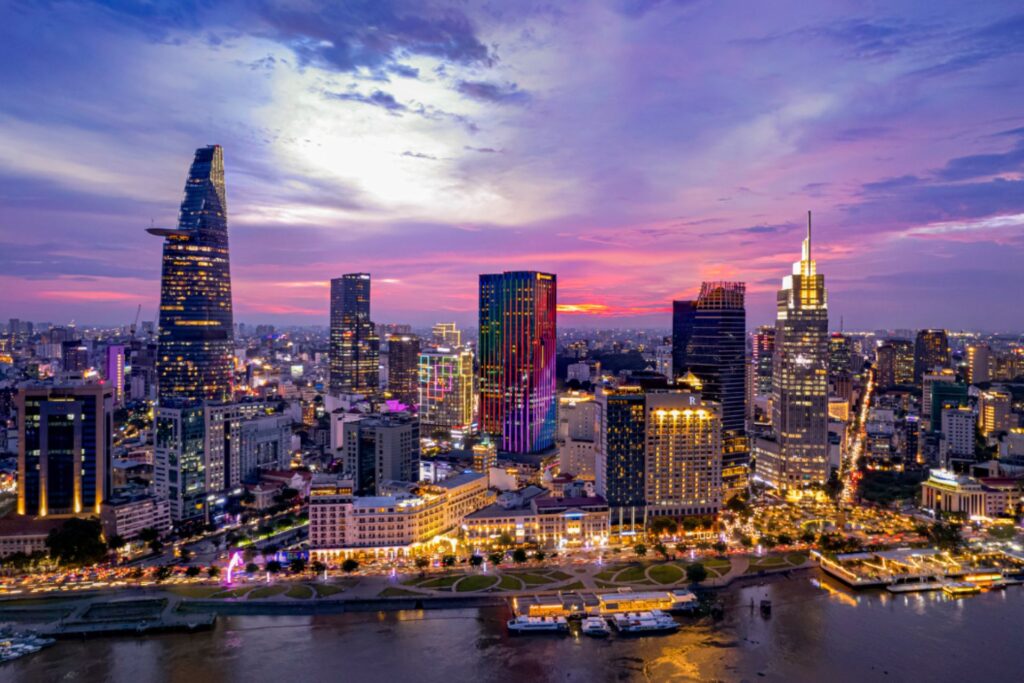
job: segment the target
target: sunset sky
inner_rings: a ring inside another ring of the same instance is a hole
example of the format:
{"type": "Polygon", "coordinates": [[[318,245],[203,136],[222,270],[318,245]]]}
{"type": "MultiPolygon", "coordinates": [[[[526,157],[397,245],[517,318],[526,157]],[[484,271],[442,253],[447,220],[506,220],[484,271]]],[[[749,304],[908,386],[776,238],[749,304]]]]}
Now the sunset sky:
{"type": "Polygon", "coordinates": [[[543,269],[559,276],[560,325],[669,326],[671,299],[693,296],[704,279],[747,281],[750,325],[772,320],[775,291],[799,253],[807,209],[814,210],[814,251],[829,290],[833,328],[842,314],[847,329],[935,326],[994,330],[1024,328],[1024,9],[1019,2],[576,2],[285,2],[6,2],[0,33],[0,318],[127,324],[142,303],[144,320],[157,317],[161,242],[143,228],[173,225],[194,148],[215,142],[224,146],[236,321],[327,325],[328,279],[353,270],[373,273],[373,319],[422,325],[445,319],[475,321],[477,273],[543,269]]]}

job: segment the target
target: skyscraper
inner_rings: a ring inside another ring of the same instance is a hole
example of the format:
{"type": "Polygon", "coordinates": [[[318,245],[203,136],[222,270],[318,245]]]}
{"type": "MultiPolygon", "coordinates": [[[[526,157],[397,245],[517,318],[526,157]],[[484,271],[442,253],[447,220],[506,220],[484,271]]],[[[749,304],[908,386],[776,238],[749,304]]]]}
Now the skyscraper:
{"type": "Polygon", "coordinates": [[[106,349],[104,376],[107,382],[111,384],[114,392],[114,400],[116,405],[124,404],[125,390],[125,346],[118,344],[110,344],[106,349]]]}
{"type": "Polygon", "coordinates": [[[26,386],[19,389],[16,398],[19,430],[18,491],[17,512],[23,515],[99,514],[101,504],[110,496],[111,478],[113,396],[111,387],[100,384],[77,384],[64,386],[26,386]]]}
{"type": "Polygon", "coordinates": [[[412,335],[391,335],[388,340],[387,388],[392,397],[409,407],[415,407],[419,402],[419,379],[418,375],[419,363],[420,342],[418,338],[412,335]]]}
{"type": "Polygon", "coordinates": [[[772,388],[772,368],[775,344],[775,327],[768,325],[763,325],[758,327],[753,336],[752,359],[755,366],[755,372],[757,383],[755,394],[759,396],[765,396],[770,395],[772,388]]]}
{"type": "Polygon", "coordinates": [[[611,513],[611,524],[621,526],[643,524],[645,520],[646,500],[646,399],[644,391],[638,386],[623,386],[614,390],[597,392],[599,442],[595,475],[597,492],[607,500],[611,513]]]}
{"type": "Polygon", "coordinates": [[[881,387],[913,383],[913,345],[909,340],[895,339],[888,339],[876,349],[876,384],[881,387]]]}
{"type": "Polygon", "coordinates": [[[186,181],[177,229],[151,228],[147,232],[164,238],[161,286],[159,352],[157,359],[158,393],[161,403],[175,398],[191,401],[207,399],[225,400],[231,397],[233,381],[233,325],[223,153],[219,144],[197,149],[186,181]]]}
{"type": "Polygon", "coordinates": [[[678,379],[692,374],[699,381],[699,385],[690,387],[699,391],[704,400],[719,404],[721,425],[726,454],[722,466],[728,489],[739,490],[745,486],[749,451],[745,440],[746,403],[746,347],[745,284],[741,282],[703,282],[696,301],[673,301],[673,373],[678,379]]]}
{"type": "Polygon", "coordinates": [[[434,342],[442,346],[453,347],[457,347],[461,345],[461,332],[456,326],[455,322],[440,322],[433,325],[432,332],[434,342]]]}
{"type": "Polygon", "coordinates": [[[351,273],[331,280],[330,387],[333,393],[371,393],[379,389],[379,340],[370,317],[370,293],[371,281],[369,273],[351,273]]]}
{"type": "Polygon", "coordinates": [[[914,384],[920,383],[926,373],[932,372],[936,368],[950,368],[950,356],[949,345],[946,331],[942,329],[925,329],[918,332],[915,343],[914,360],[914,384]]]}
{"type": "Polygon", "coordinates": [[[829,378],[834,381],[839,377],[851,373],[852,369],[852,352],[850,338],[844,335],[840,332],[834,332],[829,338],[829,378]]]}
{"type": "Polygon", "coordinates": [[[983,342],[970,344],[967,348],[967,380],[969,384],[977,384],[988,382],[990,378],[990,369],[991,347],[987,344],[983,342]]]}
{"type": "Polygon", "coordinates": [[[474,394],[473,354],[471,350],[439,347],[420,351],[418,362],[418,397],[419,415],[424,435],[429,437],[435,429],[450,433],[454,430],[470,431],[473,420],[474,394]]]}
{"type": "MultiPolygon", "coordinates": [[[[771,485],[783,489],[825,483],[828,478],[828,311],[824,275],[816,273],[816,263],[811,257],[811,215],[808,211],[807,235],[803,243],[801,260],[793,264],[793,273],[785,277],[777,296],[777,316],[773,376],[772,422],[778,449],[765,451],[767,458],[778,461],[766,463],[765,472],[771,472],[771,485]]],[[[759,460],[758,473],[762,469],[759,460]]]]}
{"type": "Polygon", "coordinates": [[[519,453],[531,453],[545,450],[553,446],[556,426],[556,322],[557,288],[555,275],[531,271],[482,274],[479,281],[480,428],[483,432],[491,436],[502,450],[519,453]]]}

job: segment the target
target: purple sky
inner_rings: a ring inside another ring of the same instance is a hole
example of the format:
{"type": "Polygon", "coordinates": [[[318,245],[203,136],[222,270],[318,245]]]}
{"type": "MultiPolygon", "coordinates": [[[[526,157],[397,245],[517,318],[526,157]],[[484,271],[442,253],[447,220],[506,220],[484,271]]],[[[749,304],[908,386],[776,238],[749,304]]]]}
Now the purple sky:
{"type": "Polygon", "coordinates": [[[774,292],[798,255],[806,209],[815,211],[815,254],[828,286],[834,328],[842,314],[848,329],[933,326],[995,330],[1024,329],[1024,10],[1019,2],[669,2],[345,2],[13,2],[0,11],[0,318],[108,323],[128,323],[141,302],[144,320],[156,317],[161,243],[142,228],[173,224],[193,149],[214,142],[225,146],[236,321],[327,324],[328,278],[350,271],[372,272],[374,319],[393,322],[474,321],[478,272],[543,269],[559,275],[560,325],[669,326],[670,299],[693,296],[704,278],[746,280],[751,325],[772,319],[774,292]]]}

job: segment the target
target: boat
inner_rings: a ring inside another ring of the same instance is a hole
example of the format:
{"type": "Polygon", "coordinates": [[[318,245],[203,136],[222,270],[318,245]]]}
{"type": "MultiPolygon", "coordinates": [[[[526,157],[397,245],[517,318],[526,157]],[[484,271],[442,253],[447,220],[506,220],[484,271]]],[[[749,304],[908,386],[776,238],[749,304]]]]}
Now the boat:
{"type": "Polygon", "coordinates": [[[563,617],[541,617],[519,616],[507,622],[508,628],[511,633],[537,633],[568,632],[568,621],[563,617]]]}
{"type": "Polygon", "coordinates": [[[973,583],[965,581],[959,582],[950,582],[944,585],[943,590],[946,594],[952,597],[959,597],[979,593],[981,590],[979,586],[973,583]]]}
{"type": "Polygon", "coordinates": [[[772,602],[768,599],[762,599],[760,603],[760,610],[762,617],[766,618],[771,616],[772,606],[772,602]]]}
{"type": "Polygon", "coordinates": [[[612,623],[619,632],[624,635],[640,635],[678,631],[679,625],[669,614],[658,610],[648,612],[628,613],[614,615],[612,623]]]}
{"type": "Polygon", "coordinates": [[[584,635],[596,637],[607,637],[610,633],[610,629],[606,621],[600,617],[588,617],[582,620],[581,631],[584,635]]]}
{"type": "Polygon", "coordinates": [[[42,637],[30,631],[25,633],[6,635],[0,642],[0,662],[7,662],[39,651],[55,643],[54,639],[42,637]]]}

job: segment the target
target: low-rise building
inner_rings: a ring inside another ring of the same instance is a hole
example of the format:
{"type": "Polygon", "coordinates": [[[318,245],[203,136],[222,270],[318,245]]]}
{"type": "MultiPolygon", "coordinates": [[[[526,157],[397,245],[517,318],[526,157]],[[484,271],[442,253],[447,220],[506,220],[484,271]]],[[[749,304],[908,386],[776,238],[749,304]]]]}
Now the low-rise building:
{"type": "Polygon", "coordinates": [[[607,501],[599,496],[577,497],[553,497],[535,486],[522,491],[503,494],[499,501],[467,516],[463,523],[467,540],[483,543],[495,541],[505,535],[517,543],[535,542],[545,547],[556,548],[567,546],[601,546],[608,542],[610,516],[607,501]]]}
{"type": "Polygon", "coordinates": [[[172,526],[169,502],[146,494],[135,496],[116,496],[101,504],[100,517],[104,533],[108,539],[115,535],[129,541],[137,538],[142,530],[148,528],[156,529],[161,536],[169,532],[172,526]]]}
{"type": "Polygon", "coordinates": [[[45,552],[47,548],[45,542],[51,530],[59,527],[65,522],[67,518],[55,517],[47,517],[43,518],[17,515],[12,514],[0,519],[0,559],[20,552],[29,555],[38,552],[45,552]]]}

